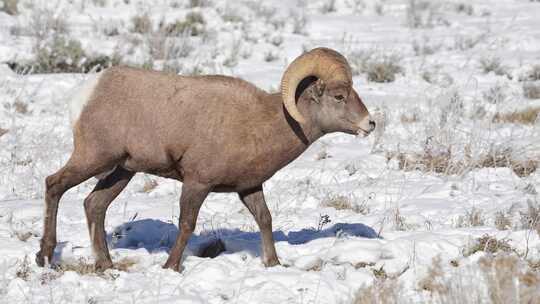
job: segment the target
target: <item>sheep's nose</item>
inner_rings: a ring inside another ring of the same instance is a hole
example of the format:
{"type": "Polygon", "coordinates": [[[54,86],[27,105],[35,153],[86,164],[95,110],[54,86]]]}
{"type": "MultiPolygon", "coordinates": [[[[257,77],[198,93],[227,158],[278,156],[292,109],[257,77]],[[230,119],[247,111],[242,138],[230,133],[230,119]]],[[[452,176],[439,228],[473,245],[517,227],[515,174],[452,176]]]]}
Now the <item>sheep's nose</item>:
{"type": "Polygon", "coordinates": [[[370,129],[369,132],[371,132],[375,129],[376,125],[375,121],[371,120],[369,122],[370,129]]]}

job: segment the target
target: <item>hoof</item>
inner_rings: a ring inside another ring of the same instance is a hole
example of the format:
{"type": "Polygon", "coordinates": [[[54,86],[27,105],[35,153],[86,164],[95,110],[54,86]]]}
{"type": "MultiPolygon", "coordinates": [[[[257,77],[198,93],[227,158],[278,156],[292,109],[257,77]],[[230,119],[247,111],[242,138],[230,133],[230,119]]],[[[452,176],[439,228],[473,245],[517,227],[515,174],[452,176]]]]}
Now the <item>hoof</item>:
{"type": "Polygon", "coordinates": [[[96,261],[95,264],[95,271],[98,272],[104,272],[105,270],[113,268],[113,264],[112,261],[108,260],[103,260],[105,261],[96,261]]]}
{"type": "Polygon", "coordinates": [[[36,254],[35,261],[36,263],[39,267],[43,267],[50,263],[50,262],[52,259],[52,254],[49,256],[44,255],[41,250],[36,254]]]}
{"type": "Polygon", "coordinates": [[[180,265],[178,264],[167,263],[169,262],[165,263],[162,267],[164,269],[170,269],[177,272],[180,272],[180,265]]]}
{"type": "Polygon", "coordinates": [[[44,267],[45,265],[45,259],[41,253],[41,251],[39,251],[36,255],[35,260],[36,264],[40,267],[44,267]]]}
{"type": "Polygon", "coordinates": [[[271,267],[279,265],[281,265],[281,264],[277,258],[273,259],[267,261],[263,261],[263,263],[265,266],[266,267],[271,267]]]}

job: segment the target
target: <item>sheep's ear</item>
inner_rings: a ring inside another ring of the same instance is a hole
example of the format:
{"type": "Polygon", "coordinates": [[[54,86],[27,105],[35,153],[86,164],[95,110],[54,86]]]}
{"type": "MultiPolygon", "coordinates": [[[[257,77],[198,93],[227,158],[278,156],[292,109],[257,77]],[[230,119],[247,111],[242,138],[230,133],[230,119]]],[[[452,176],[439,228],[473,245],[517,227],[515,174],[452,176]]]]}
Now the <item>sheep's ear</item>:
{"type": "Polygon", "coordinates": [[[326,88],[326,84],[322,80],[318,79],[314,87],[315,91],[315,94],[318,96],[316,97],[321,97],[323,95],[326,88]]]}

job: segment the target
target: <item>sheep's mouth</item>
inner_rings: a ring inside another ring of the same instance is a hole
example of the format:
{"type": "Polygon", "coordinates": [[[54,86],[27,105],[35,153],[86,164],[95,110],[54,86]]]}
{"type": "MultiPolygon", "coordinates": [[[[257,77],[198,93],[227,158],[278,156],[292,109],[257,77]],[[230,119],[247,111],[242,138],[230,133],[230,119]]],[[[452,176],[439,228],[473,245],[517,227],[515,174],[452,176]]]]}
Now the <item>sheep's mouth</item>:
{"type": "Polygon", "coordinates": [[[368,131],[367,131],[361,128],[358,128],[357,132],[356,130],[356,135],[364,137],[366,137],[372,132],[368,131]]]}

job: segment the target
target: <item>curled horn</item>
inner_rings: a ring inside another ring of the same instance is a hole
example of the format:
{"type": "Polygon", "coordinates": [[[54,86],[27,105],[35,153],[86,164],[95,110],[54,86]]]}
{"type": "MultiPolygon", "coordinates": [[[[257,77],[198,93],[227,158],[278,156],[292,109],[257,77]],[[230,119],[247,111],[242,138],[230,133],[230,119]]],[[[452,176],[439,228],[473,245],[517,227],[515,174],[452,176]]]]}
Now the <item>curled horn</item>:
{"type": "Polygon", "coordinates": [[[352,86],[352,75],[350,67],[346,59],[339,53],[331,49],[325,48],[316,48],[296,58],[289,66],[282,77],[281,86],[281,92],[284,105],[291,116],[299,123],[305,123],[305,119],[299,111],[296,105],[295,95],[297,87],[304,78],[314,76],[326,83],[331,82],[341,82],[347,86],[352,86]]]}

